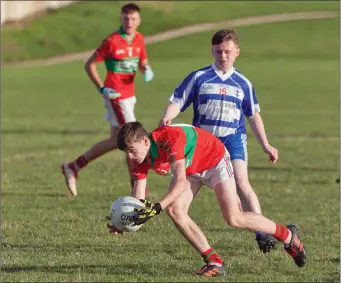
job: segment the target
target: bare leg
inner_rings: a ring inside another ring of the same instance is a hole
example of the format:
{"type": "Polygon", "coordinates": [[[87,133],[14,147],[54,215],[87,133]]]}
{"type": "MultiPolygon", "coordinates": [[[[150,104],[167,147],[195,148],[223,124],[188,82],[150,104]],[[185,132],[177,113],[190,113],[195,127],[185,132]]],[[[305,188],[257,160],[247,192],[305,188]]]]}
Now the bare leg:
{"type": "Polygon", "coordinates": [[[250,211],[255,212],[261,214],[261,209],[259,201],[257,196],[250,184],[248,177],[248,173],[247,164],[244,160],[236,159],[231,161],[233,166],[238,195],[240,199],[243,211],[250,211]]]}
{"type": "Polygon", "coordinates": [[[167,212],[170,217],[177,228],[181,233],[194,248],[200,253],[205,251],[210,248],[207,240],[203,233],[193,220],[189,217],[188,212],[189,207],[192,201],[202,185],[201,182],[193,181],[187,181],[187,186],[185,191],[168,207],[167,212]]]}
{"type": "MultiPolygon", "coordinates": [[[[232,226],[238,228],[244,228],[269,234],[274,235],[276,231],[276,223],[260,214],[252,212],[241,212],[238,206],[238,201],[235,183],[233,179],[228,181],[224,181],[218,184],[215,189],[216,195],[218,201],[224,218],[227,223],[232,226]]],[[[289,243],[291,238],[291,234],[289,231],[288,237],[282,242],[289,243]]]]}
{"type": "Polygon", "coordinates": [[[306,264],[306,252],[298,234],[298,228],[294,225],[285,226],[274,222],[260,214],[252,212],[240,212],[238,206],[236,188],[234,180],[233,179],[228,181],[224,181],[218,184],[215,189],[217,198],[223,215],[227,223],[233,227],[242,228],[246,228],[255,231],[259,231],[273,236],[278,240],[285,244],[285,250],[294,260],[297,266],[301,267],[306,264]]]}
{"type": "Polygon", "coordinates": [[[101,141],[91,147],[84,155],[84,156],[88,163],[99,157],[112,150],[118,149],[117,148],[117,141],[116,141],[119,128],[117,127],[112,126],[110,130],[110,137],[107,139],[101,141]]]}
{"type": "Polygon", "coordinates": [[[168,208],[168,214],[177,228],[186,239],[202,257],[205,263],[203,267],[196,271],[196,274],[209,277],[216,276],[224,276],[229,273],[224,265],[223,260],[210,246],[205,236],[201,230],[189,216],[188,213],[189,206],[202,185],[200,181],[187,180],[186,189],[168,208]]]}

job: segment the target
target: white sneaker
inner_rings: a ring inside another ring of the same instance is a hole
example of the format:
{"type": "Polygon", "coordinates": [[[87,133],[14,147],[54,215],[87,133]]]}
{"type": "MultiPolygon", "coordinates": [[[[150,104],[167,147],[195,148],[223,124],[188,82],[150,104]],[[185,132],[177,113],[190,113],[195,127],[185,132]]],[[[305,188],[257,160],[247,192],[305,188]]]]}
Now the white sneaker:
{"type": "Polygon", "coordinates": [[[65,163],[61,165],[62,172],[64,176],[66,184],[69,190],[73,196],[77,196],[76,179],[77,181],[77,172],[75,168],[72,168],[72,164],[71,166],[67,163],[65,163]]]}

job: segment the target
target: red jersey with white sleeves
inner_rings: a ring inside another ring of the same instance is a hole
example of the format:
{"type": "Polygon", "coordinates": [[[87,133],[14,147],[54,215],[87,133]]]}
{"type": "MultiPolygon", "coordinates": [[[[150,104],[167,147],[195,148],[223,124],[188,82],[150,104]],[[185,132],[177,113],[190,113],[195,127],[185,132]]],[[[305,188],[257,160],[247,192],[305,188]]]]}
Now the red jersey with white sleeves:
{"type": "Polygon", "coordinates": [[[104,85],[106,87],[111,88],[121,93],[121,95],[117,100],[128,98],[134,96],[134,78],[138,69],[139,62],[143,61],[147,58],[147,54],[143,35],[136,31],[133,40],[129,42],[121,26],[120,29],[113,33],[103,40],[101,45],[95,50],[95,57],[97,62],[105,62],[107,73],[104,85]]]}
{"type": "Polygon", "coordinates": [[[145,179],[150,169],[161,175],[166,175],[170,173],[170,163],[176,160],[185,159],[186,169],[186,175],[188,175],[202,172],[216,166],[223,157],[225,153],[225,148],[222,142],[208,131],[185,124],[181,124],[179,125],[165,126],[158,128],[151,132],[149,137],[151,142],[150,154],[141,164],[133,163],[132,170],[131,172],[135,179],[145,179]]]}

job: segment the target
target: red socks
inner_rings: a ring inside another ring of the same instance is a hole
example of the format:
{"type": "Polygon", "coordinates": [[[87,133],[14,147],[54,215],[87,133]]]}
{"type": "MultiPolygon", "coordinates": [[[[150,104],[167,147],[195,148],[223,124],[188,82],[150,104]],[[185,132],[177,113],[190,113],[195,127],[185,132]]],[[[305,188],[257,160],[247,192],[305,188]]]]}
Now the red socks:
{"type": "Polygon", "coordinates": [[[273,236],[278,240],[282,242],[285,242],[287,239],[290,233],[289,229],[286,226],[279,224],[276,223],[276,230],[274,235],[273,236]]]}
{"type": "Polygon", "coordinates": [[[75,161],[76,166],[77,164],[78,170],[79,170],[86,166],[88,163],[89,162],[85,159],[84,155],[79,156],[75,161]]]}
{"type": "Polygon", "coordinates": [[[203,258],[205,262],[212,262],[217,263],[221,265],[223,264],[223,261],[217,253],[211,248],[205,251],[206,252],[201,253],[201,255],[203,258]]]}

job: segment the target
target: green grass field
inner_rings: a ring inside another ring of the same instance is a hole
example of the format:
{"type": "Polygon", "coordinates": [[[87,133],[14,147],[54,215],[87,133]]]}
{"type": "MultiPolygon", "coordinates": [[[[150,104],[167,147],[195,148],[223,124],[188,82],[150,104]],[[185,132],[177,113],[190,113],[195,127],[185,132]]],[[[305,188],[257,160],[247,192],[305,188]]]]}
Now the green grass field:
{"type": "MultiPolygon", "coordinates": [[[[149,222],[137,232],[116,237],[107,233],[104,220],[113,201],[121,196],[130,194],[128,176],[124,163],[124,155],[120,152],[109,153],[90,165],[81,172],[78,184],[79,195],[76,199],[69,196],[59,169],[59,164],[78,156],[99,140],[107,137],[108,125],[103,119],[105,112],[100,97],[85,75],[82,61],[46,67],[26,68],[4,67],[2,77],[2,177],[1,253],[2,259],[1,282],[221,282],[339,282],[340,264],[340,198],[339,185],[334,182],[339,176],[339,104],[339,19],[289,22],[238,28],[241,38],[241,55],[236,65],[253,83],[256,89],[269,139],[280,151],[280,162],[271,166],[253,136],[249,134],[249,176],[262,205],[263,214],[280,223],[296,223],[301,229],[309,260],[307,266],[299,269],[281,249],[264,256],[258,249],[252,232],[230,228],[225,224],[212,191],[204,187],[190,209],[190,214],[203,230],[209,241],[225,260],[232,274],[227,278],[202,279],[193,275],[193,270],[202,266],[201,259],[182,237],[165,213],[149,222]]],[[[179,82],[192,70],[211,63],[209,43],[212,33],[200,34],[148,46],[150,60],[156,73],[155,81],[145,84],[140,74],[137,78],[137,118],[151,130],[156,126],[166,104],[168,96],[179,82]]],[[[159,200],[166,192],[169,179],[150,174],[149,185],[153,200],[159,200]]],[[[191,109],[179,116],[178,121],[191,122],[191,109]]]]}
{"type": "MultiPolygon", "coordinates": [[[[16,25],[5,26],[1,31],[2,43],[2,61],[7,62],[20,61],[53,56],[73,52],[89,50],[96,48],[105,36],[116,30],[119,25],[120,6],[129,1],[83,1],[53,12],[49,16],[45,16],[34,21],[16,25]]],[[[141,30],[146,36],[170,29],[203,22],[214,22],[243,17],[270,14],[320,10],[327,11],[339,11],[339,2],[332,1],[217,1],[168,1],[145,1],[137,3],[141,6],[142,20],[141,30]]]]}

